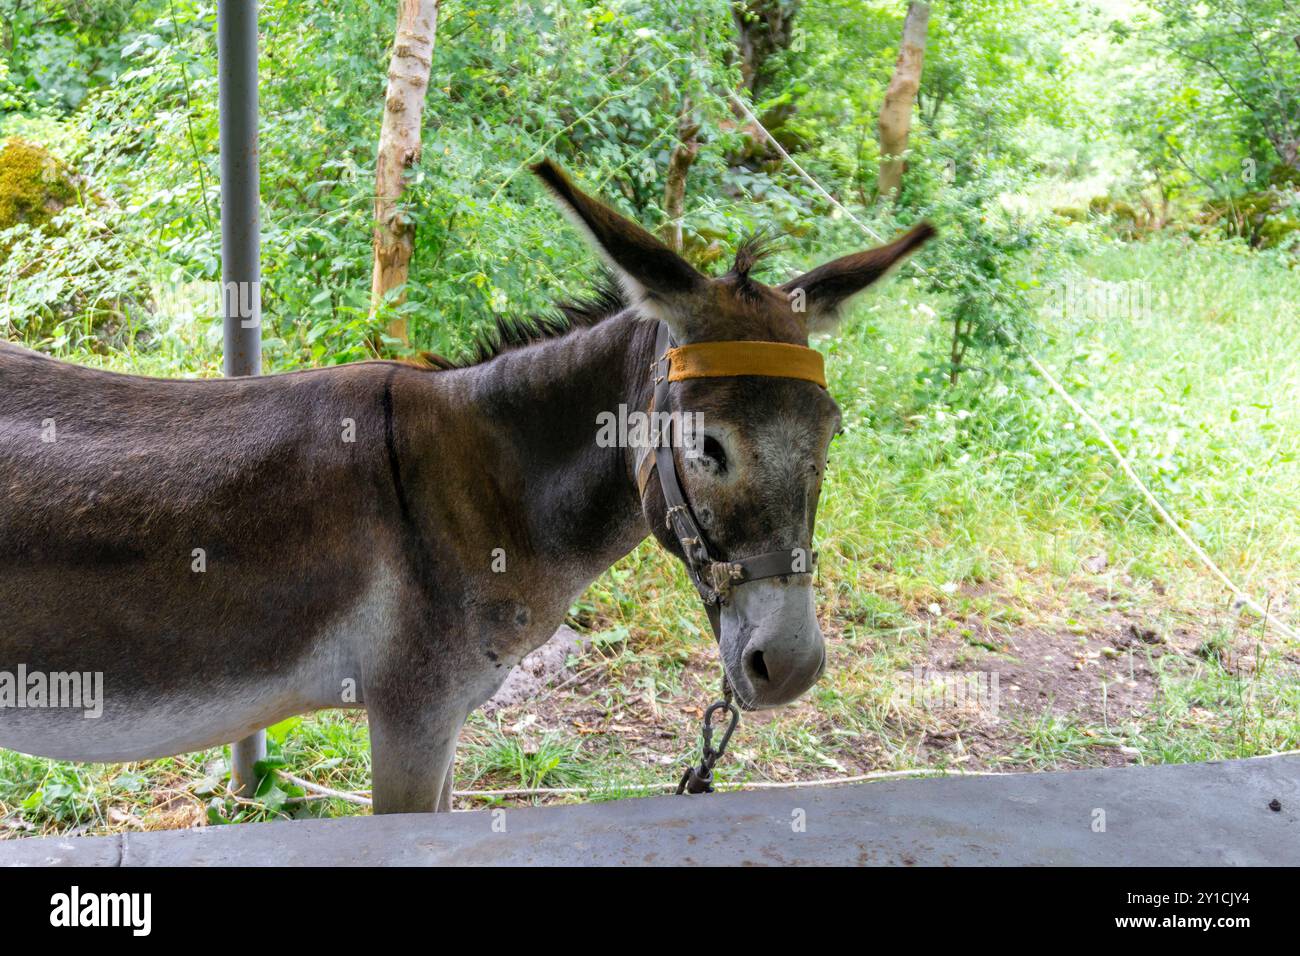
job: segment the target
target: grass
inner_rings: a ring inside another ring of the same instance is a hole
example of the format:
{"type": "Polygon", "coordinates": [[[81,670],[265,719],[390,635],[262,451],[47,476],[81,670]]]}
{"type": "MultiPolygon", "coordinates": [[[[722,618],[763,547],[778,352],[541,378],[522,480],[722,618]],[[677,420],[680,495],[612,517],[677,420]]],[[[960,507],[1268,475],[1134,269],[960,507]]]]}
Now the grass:
{"type": "Polygon", "coordinates": [[[472,784],[495,775],[503,776],[522,788],[567,788],[581,785],[587,779],[580,759],[581,743],[548,734],[534,743],[522,737],[504,733],[499,730],[482,740],[473,741],[458,752],[458,756],[472,784]]]}
{"type": "MultiPolygon", "coordinates": [[[[1230,606],[1221,589],[1150,512],[1096,443],[1030,373],[990,362],[949,393],[939,387],[922,358],[946,332],[918,287],[899,279],[862,306],[842,334],[826,343],[832,390],[844,408],[845,432],[836,442],[820,512],[818,589],[831,660],[827,675],[799,706],[746,718],[717,774],[720,781],[785,780],[917,767],[1007,770],[1207,760],[1300,748],[1300,650],[1230,606]],[[949,674],[998,673],[1008,700],[996,716],[912,704],[897,691],[918,665],[949,674]]],[[[1094,308],[1044,316],[1038,354],[1108,428],[1158,495],[1233,579],[1288,621],[1297,622],[1293,573],[1300,551],[1295,501],[1300,499],[1300,359],[1278,332],[1299,319],[1294,273],[1284,260],[1234,247],[1154,242],[1103,245],[1074,263],[1083,289],[1133,282],[1150,308],[1094,308]]],[[[461,739],[457,788],[592,787],[587,799],[611,799],[674,780],[697,746],[699,709],[716,694],[717,659],[683,572],[648,542],[601,578],[574,608],[573,622],[595,636],[564,691],[496,715],[473,714],[461,739]]],[[[77,832],[363,812],[339,800],[308,800],[285,784],[246,806],[218,796],[226,756],[214,752],[127,766],[77,766],[0,752],[0,817],[14,833],[77,832]]],[[[294,772],[342,791],[369,788],[365,717],[324,712],[280,728],[272,754],[294,772]]],[[[150,373],[213,373],[216,352],[209,338],[181,325],[155,354],[70,357],[150,373]]]]}

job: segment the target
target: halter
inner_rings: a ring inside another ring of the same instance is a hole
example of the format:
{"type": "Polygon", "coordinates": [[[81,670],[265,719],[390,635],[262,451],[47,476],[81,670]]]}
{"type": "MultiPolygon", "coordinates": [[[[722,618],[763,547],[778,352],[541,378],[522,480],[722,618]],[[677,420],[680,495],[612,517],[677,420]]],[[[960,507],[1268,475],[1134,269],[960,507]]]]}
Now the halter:
{"type": "MultiPolygon", "coordinates": [[[[667,507],[666,522],[680,544],[690,578],[706,606],[716,637],[720,607],[728,603],[732,589],[751,581],[797,573],[810,573],[815,567],[817,554],[796,549],[775,551],[729,560],[717,560],[711,551],[681,486],[673,454],[673,417],[666,414],[664,429],[654,428],[649,444],[639,451],[636,468],[638,487],[643,501],[652,471],[657,473],[667,507]]],[[[653,423],[655,410],[668,411],[668,389],[672,382],[698,378],[749,376],[780,377],[810,381],[825,389],[823,356],[814,349],[785,343],[742,341],[706,342],[675,347],[667,323],[659,323],[652,368],[654,388],[649,411],[653,423]]]]}
{"type": "MultiPolygon", "coordinates": [[[[728,561],[715,559],[680,484],[673,453],[673,416],[665,414],[663,429],[653,427],[650,442],[639,450],[635,473],[642,502],[652,473],[656,471],[667,508],[666,523],[679,542],[690,577],[704,604],[716,640],[721,638],[721,611],[735,587],[756,580],[815,570],[817,552],[774,551],[728,561]]],[[[654,387],[648,413],[653,426],[655,409],[667,412],[670,383],[697,378],[748,376],[779,377],[810,381],[825,389],[823,356],[813,349],[785,343],[742,341],[711,342],[674,346],[669,326],[659,322],[652,370],[654,387]]],[[[677,786],[677,794],[713,793],[713,766],[723,754],[740,718],[724,671],[722,682],[723,698],[706,709],[702,727],[702,757],[698,766],[687,766],[677,786]],[[714,718],[725,711],[730,718],[719,744],[713,746],[714,718]]]]}

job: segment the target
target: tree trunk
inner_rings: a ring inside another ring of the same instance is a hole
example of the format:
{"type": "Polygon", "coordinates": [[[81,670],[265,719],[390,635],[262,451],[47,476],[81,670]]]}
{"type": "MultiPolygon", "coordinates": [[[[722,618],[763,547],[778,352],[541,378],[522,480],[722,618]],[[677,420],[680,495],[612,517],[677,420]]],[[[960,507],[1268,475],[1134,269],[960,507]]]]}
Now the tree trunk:
{"type": "MultiPolygon", "coordinates": [[[[802,52],[805,42],[793,25],[803,0],[733,0],[731,7],[737,30],[737,47],[742,84],[756,108],[775,77],[780,54],[787,51],[802,52]]],[[[756,170],[777,160],[778,156],[766,137],[733,105],[735,124],[724,121],[723,130],[737,130],[743,134],[739,149],[728,157],[728,165],[756,170]]],[[[782,127],[795,111],[795,98],[788,98],[757,114],[764,127],[789,150],[798,150],[798,144],[783,136],[782,127]]]]}
{"type": "MultiPolygon", "coordinates": [[[[414,225],[400,205],[407,173],[418,163],[421,150],[421,124],[435,41],[439,0],[399,0],[396,35],[390,62],[384,114],[377,157],[374,220],[371,317],[377,313],[387,293],[406,283],[414,242],[414,225]]],[[[405,344],[408,340],[405,317],[391,320],[388,329],[389,335],[405,344]]]]}
{"type": "Polygon", "coordinates": [[[793,22],[798,12],[801,0],[740,0],[732,5],[733,17],[737,26],[742,83],[751,94],[751,100],[757,101],[773,75],[769,59],[776,54],[789,48],[794,37],[793,22]]]}
{"type": "Polygon", "coordinates": [[[683,243],[682,220],[685,209],[686,176],[698,153],[699,145],[697,136],[701,124],[692,120],[690,99],[686,98],[679,116],[678,140],[670,156],[662,208],[669,219],[663,228],[664,238],[675,251],[681,252],[683,243]]]}
{"type": "Polygon", "coordinates": [[[922,71],[930,10],[928,3],[913,0],[909,4],[903,28],[901,44],[893,75],[886,92],[880,113],[878,126],[881,150],[881,161],[878,188],[878,195],[891,203],[901,187],[904,165],[903,156],[907,149],[913,107],[919,88],[922,71]]]}

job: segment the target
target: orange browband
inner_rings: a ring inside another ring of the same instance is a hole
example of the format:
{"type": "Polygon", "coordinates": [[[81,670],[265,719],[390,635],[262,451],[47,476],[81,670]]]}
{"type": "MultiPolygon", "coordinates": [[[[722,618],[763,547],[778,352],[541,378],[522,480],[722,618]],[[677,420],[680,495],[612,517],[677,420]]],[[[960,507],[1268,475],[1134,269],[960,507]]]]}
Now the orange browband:
{"type": "Polygon", "coordinates": [[[714,377],[751,376],[780,377],[809,381],[825,388],[824,360],[821,353],[811,348],[785,343],[746,341],[727,341],[690,344],[670,349],[667,354],[669,361],[669,381],[714,377]]]}

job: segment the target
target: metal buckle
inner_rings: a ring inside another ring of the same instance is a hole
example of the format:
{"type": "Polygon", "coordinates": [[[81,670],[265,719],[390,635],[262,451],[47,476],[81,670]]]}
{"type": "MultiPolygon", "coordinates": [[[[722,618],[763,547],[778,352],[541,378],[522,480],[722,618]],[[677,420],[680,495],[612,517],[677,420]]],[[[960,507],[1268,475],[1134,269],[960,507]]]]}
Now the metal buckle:
{"type": "Polygon", "coordinates": [[[726,596],[735,584],[744,581],[744,569],[741,564],[733,562],[712,561],[708,564],[707,571],[710,584],[715,593],[726,596]]]}

